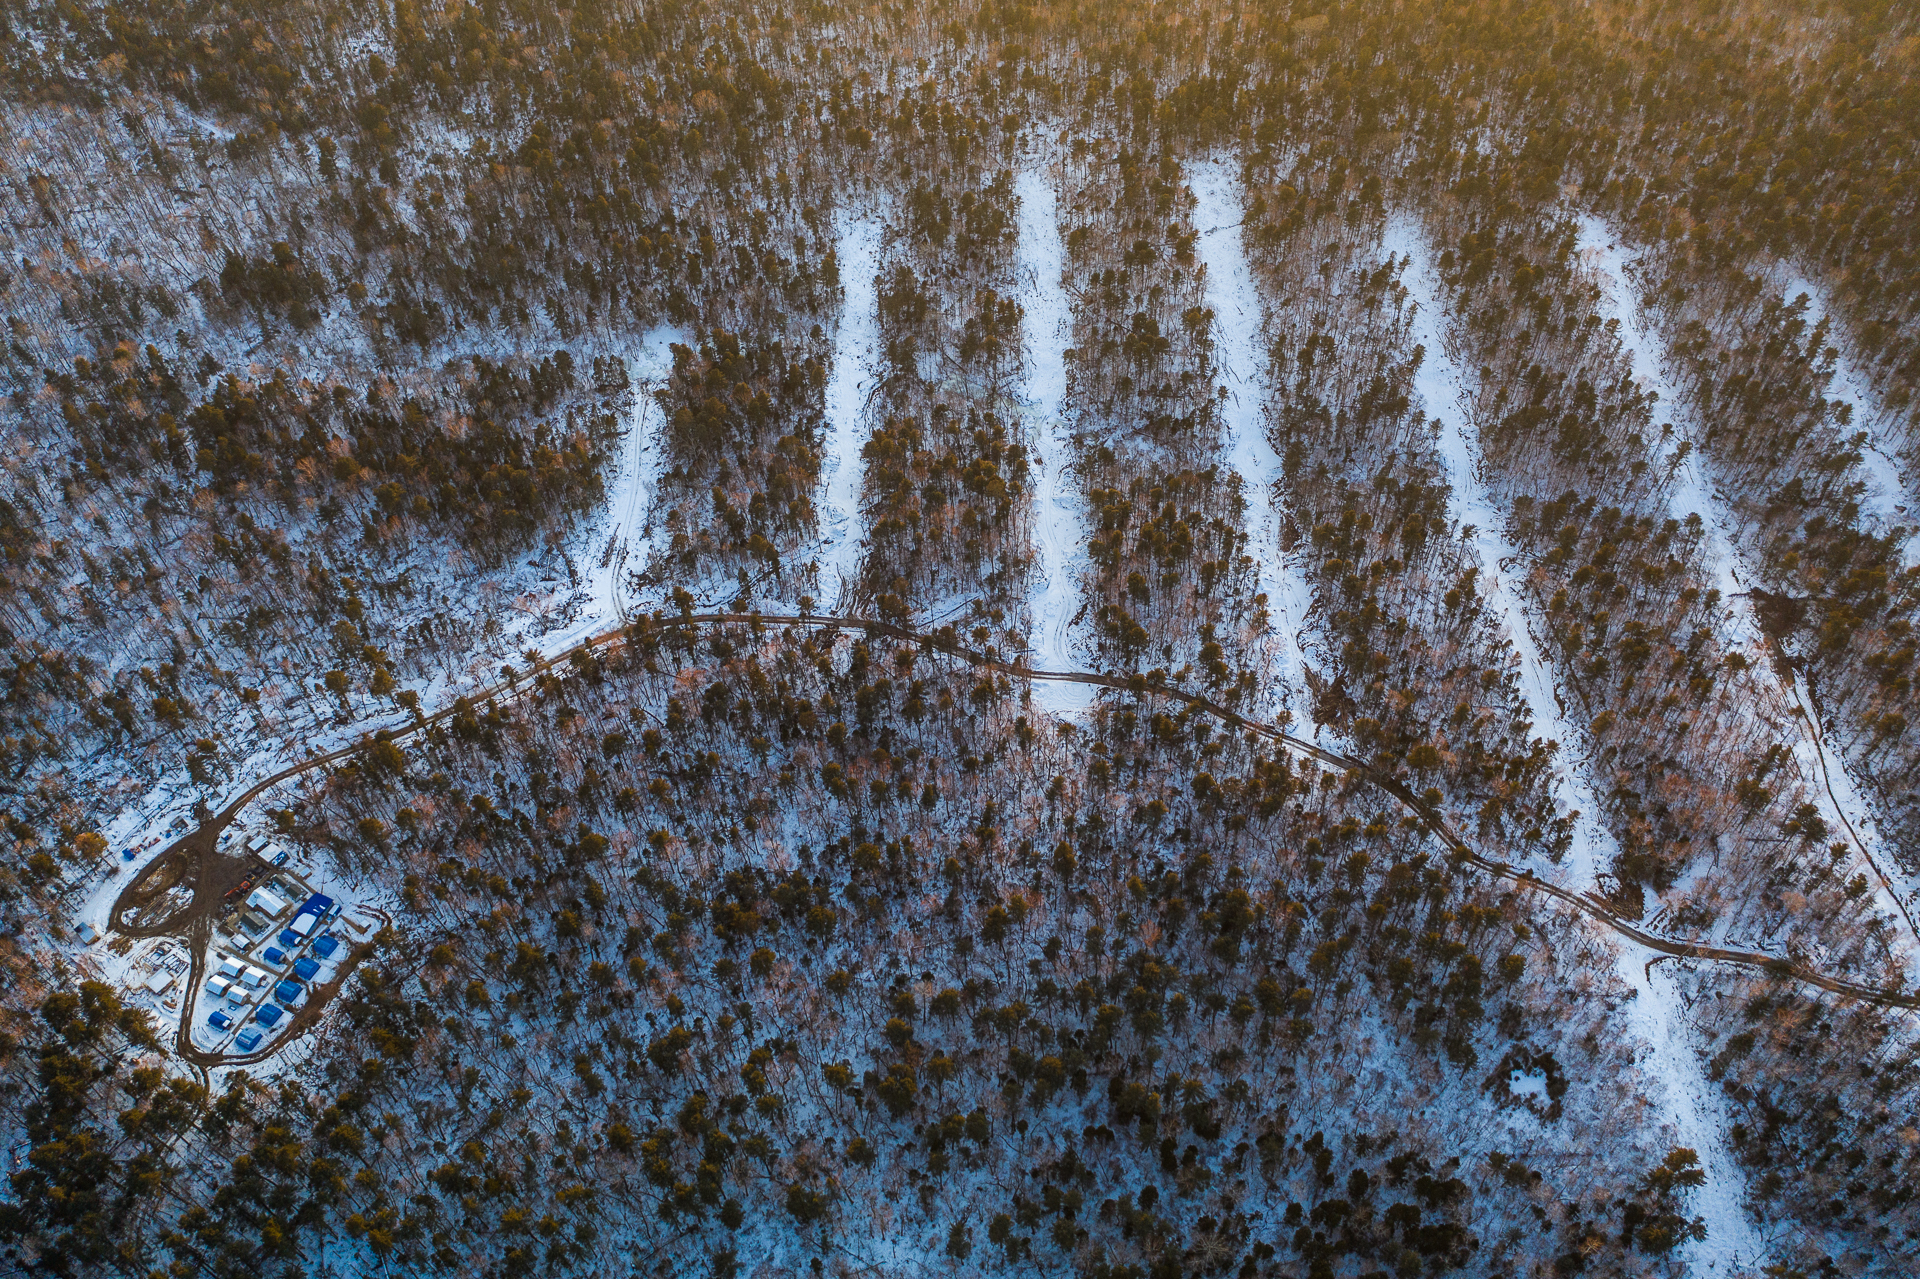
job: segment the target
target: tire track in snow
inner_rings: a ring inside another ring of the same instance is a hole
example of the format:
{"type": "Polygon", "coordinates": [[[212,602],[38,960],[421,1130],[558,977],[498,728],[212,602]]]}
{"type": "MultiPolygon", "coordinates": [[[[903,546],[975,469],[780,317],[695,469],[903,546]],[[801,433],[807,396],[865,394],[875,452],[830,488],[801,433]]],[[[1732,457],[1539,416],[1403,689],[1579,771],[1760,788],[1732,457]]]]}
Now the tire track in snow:
{"type": "Polygon", "coordinates": [[[819,587],[829,608],[845,601],[858,579],[861,547],[859,500],[863,475],[861,448],[868,431],[867,401],[871,390],[870,372],[878,341],[875,281],[882,231],[877,217],[859,214],[841,222],[835,252],[844,301],[835,335],[832,367],[825,393],[828,428],[823,466],[826,487],[819,519],[823,535],[815,560],[819,587]]]}
{"type": "MultiPolygon", "coordinates": [[[[1082,498],[1070,481],[1074,450],[1063,411],[1067,380],[1064,346],[1070,341],[1070,307],[1063,282],[1064,250],[1059,231],[1057,197],[1045,171],[1031,168],[1020,170],[1014,184],[1019,204],[1016,274],[1023,294],[1026,357],[1019,397],[1028,413],[1029,441],[1045,440],[1034,458],[1040,477],[1032,497],[1038,558],[1038,596],[1029,600],[1028,650],[1053,668],[1068,669],[1080,665],[1073,654],[1085,609],[1079,587],[1087,566],[1087,529],[1082,498]]],[[[1033,701],[1048,713],[1069,714],[1090,705],[1094,691],[1078,685],[1041,684],[1033,690],[1033,701]]]]}
{"type": "MultiPolygon", "coordinates": [[[[1480,480],[1482,462],[1468,425],[1469,377],[1450,356],[1437,322],[1442,313],[1440,284],[1419,226],[1409,216],[1397,215],[1388,221],[1384,245],[1407,263],[1402,279],[1415,305],[1412,339],[1426,351],[1413,383],[1429,416],[1439,418],[1438,446],[1451,474],[1450,513],[1464,534],[1468,528],[1483,568],[1488,605],[1500,615],[1521,662],[1521,688],[1540,727],[1559,745],[1550,779],[1557,805],[1575,814],[1569,871],[1574,889],[1592,889],[1602,868],[1611,865],[1619,850],[1577,756],[1582,739],[1565,721],[1558,686],[1531,631],[1530,611],[1503,578],[1520,559],[1504,535],[1505,519],[1480,480]]],[[[1719,1092],[1704,1075],[1671,979],[1659,985],[1645,955],[1621,948],[1617,972],[1636,992],[1629,1020],[1648,1047],[1644,1055],[1657,1109],[1673,1126],[1678,1144],[1695,1150],[1707,1180],[1696,1192],[1695,1207],[1708,1226],[1707,1239],[1684,1248],[1700,1273],[1729,1274],[1764,1257],[1763,1245],[1743,1206],[1748,1180],[1729,1149],[1719,1092]]]]}
{"type": "Polygon", "coordinates": [[[1905,921],[1910,944],[1904,963],[1911,978],[1920,962],[1920,937],[1910,905],[1920,894],[1879,843],[1876,826],[1841,753],[1838,768],[1830,767],[1822,734],[1797,682],[1788,686],[1777,673],[1774,647],[1764,638],[1750,607],[1733,603],[1747,594],[1732,536],[1733,516],[1708,483],[1695,442],[1702,433],[1665,370],[1664,345],[1648,329],[1627,270],[1630,259],[1620,240],[1597,216],[1585,215],[1578,220],[1578,257],[1597,275],[1602,295],[1597,311],[1603,320],[1616,320],[1637,381],[1667,406],[1677,443],[1667,462],[1677,481],[1672,500],[1673,513],[1681,519],[1696,513],[1704,525],[1703,564],[1723,598],[1726,639],[1749,659],[1748,674],[1756,694],[1770,709],[1829,828],[1844,832],[1877,881],[1877,905],[1905,921]]]}
{"type": "Polygon", "coordinates": [[[1248,505],[1245,533],[1256,565],[1258,589],[1274,614],[1283,707],[1305,691],[1304,664],[1299,635],[1311,603],[1311,591],[1296,567],[1279,549],[1286,516],[1275,497],[1283,467],[1264,430],[1267,360],[1262,339],[1264,315],[1244,246],[1242,184],[1233,162],[1215,158],[1192,166],[1187,178],[1197,203],[1191,219],[1200,236],[1196,248],[1205,272],[1205,298],[1214,315],[1217,372],[1225,394],[1220,403],[1228,464],[1241,476],[1248,505]]]}

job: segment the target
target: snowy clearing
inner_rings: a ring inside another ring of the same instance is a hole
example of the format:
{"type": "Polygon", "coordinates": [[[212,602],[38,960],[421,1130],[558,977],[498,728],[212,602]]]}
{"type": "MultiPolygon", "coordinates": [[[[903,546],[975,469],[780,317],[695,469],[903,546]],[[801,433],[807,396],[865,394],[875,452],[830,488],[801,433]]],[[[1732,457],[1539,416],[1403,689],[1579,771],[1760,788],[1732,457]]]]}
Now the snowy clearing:
{"type": "MultiPolygon", "coordinates": [[[[1895,434],[1895,424],[1866,372],[1850,359],[1845,349],[1836,343],[1833,377],[1828,389],[1828,399],[1851,406],[1851,427],[1867,436],[1860,449],[1859,475],[1865,487],[1859,498],[1860,510],[1884,532],[1899,530],[1902,561],[1908,568],[1920,563],[1920,515],[1911,496],[1913,489],[1902,475],[1901,449],[1895,434]]],[[[1808,305],[1803,319],[1811,330],[1829,319],[1830,311],[1827,290],[1801,275],[1790,275],[1785,281],[1781,296],[1790,304],[1803,297],[1808,305]]]]}
{"type": "Polygon", "coordinates": [[[1672,963],[1658,973],[1661,958],[1633,946],[1621,945],[1618,970],[1637,993],[1629,1006],[1630,1024],[1650,1047],[1643,1059],[1655,1106],[1675,1128],[1675,1144],[1695,1151],[1706,1180],[1693,1196],[1690,1209],[1706,1221],[1706,1239],[1678,1248],[1689,1273],[1719,1276],[1750,1273],[1768,1259],[1768,1252],[1743,1204],[1747,1196],[1747,1177],[1728,1145],[1728,1121],[1720,1088],[1706,1077],[1698,1051],[1693,1047],[1685,997],[1680,992],[1672,963]]]}
{"type": "Polygon", "coordinates": [[[1278,620],[1274,625],[1283,706],[1305,687],[1299,632],[1310,596],[1303,582],[1288,582],[1278,552],[1286,517],[1275,500],[1276,487],[1281,477],[1281,461],[1266,436],[1264,422],[1266,360],[1261,333],[1264,317],[1242,238],[1242,184],[1232,161],[1215,159],[1193,166],[1188,181],[1197,202],[1192,221],[1200,236],[1196,248],[1204,270],[1207,304],[1214,314],[1217,373],[1227,393],[1220,403],[1228,464],[1240,475],[1249,506],[1245,529],[1256,566],[1258,591],[1265,595],[1278,620]]]}
{"type": "Polygon", "coordinates": [[[1417,222],[1404,214],[1388,219],[1383,247],[1408,263],[1402,277],[1414,305],[1413,339],[1425,352],[1413,385],[1430,419],[1434,420],[1438,448],[1448,468],[1451,486],[1449,515],[1464,537],[1471,529],[1471,541],[1481,563],[1488,606],[1499,616],[1520,659],[1520,687],[1531,710],[1536,732],[1558,746],[1551,782],[1558,809],[1576,815],[1568,861],[1561,870],[1572,887],[1582,890],[1594,887],[1599,873],[1615,861],[1619,852],[1579,758],[1581,738],[1564,717],[1564,699],[1532,633],[1528,610],[1503,579],[1519,558],[1504,534],[1505,520],[1481,483],[1479,450],[1468,434],[1468,376],[1456,363],[1438,326],[1440,286],[1417,222]]]}
{"type": "MultiPolygon", "coordinates": [[[[1067,380],[1064,349],[1071,336],[1069,302],[1063,283],[1064,251],[1059,232],[1056,195],[1044,171],[1029,168],[1018,173],[1014,188],[1019,201],[1016,275],[1023,289],[1024,331],[1027,347],[1023,383],[1018,394],[1026,409],[1038,479],[1033,496],[1038,596],[1030,601],[1028,648],[1032,660],[1043,669],[1062,671],[1078,668],[1075,654],[1083,611],[1079,586],[1086,567],[1086,525],[1081,498],[1070,481],[1074,449],[1063,412],[1067,380]]],[[[1044,680],[1033,685],[1032,699],[1042,710],[1057,714],[1073,713],[1092,703],[1093,691],[1087,686],[1044,680]]]]}
{"type": "Polygon", "coordinates": [[[1706,527],[1700,560],[1713,586],[1720,590],[1725,609],[1723,620],[1732,640],[1741,648],[1751,647],[1760,637],[1750,611],[1732,606],[1731,600],[1744,592],[1725,514],[1704,473],[1695,440],[1700,436],[1665,368],[1664,346],[1647,325],[1628,272],[1633,263],[1620,238],[1598,217],[1584,214],[1578,221],[1577,256],[1595,276],[1602,293],[1596,310],[1603,322],[1616,322],[1619,338],[1628,355],[1636,384],[1656,395],[1656,404],[1665,405],[1662,438],[1671,440],[1664,462],[1675,478],[1670,502],[1674,516],[1683,519],[1697,513],[1706,527]]]}
{"type": "Polygon", "coordinates": [[[1853,844],[1875,875],[1874,890],[1880,909],[1907,921],[1907,967],[1913,970],[1919,943],[1907,902],[1912,900],[1912,886],[1896,880],[1876,840],[1863,839],[1858,832],[1876,829],[1871,814],[1837,751],[1831,765],[1818,728],[1785,723],[1797,704],[1811,717],[1798,689],[1789,689],[1777,674],[1771,653],[1750,606],[1733,602],[1747,593],[1731,537],[1732,517],[1722,498],[1708,486],[1697,448],[1689,447],[1699,433],[1666,373],[1663,344],[1646,327],[1628,272],[1630,261],[1620,242],[1602,220],[1587,214],[1579,220],[1578,256],[1596,275],[1603,291],[1599,311],[1603,321],[1614,321],[1631,358],[1636,380],[1669,407],[1676,446],[1686,450],[1676,470],[1672,509],[1678,519],[1697,513],[1703,524],[1702,561],[1723,597],[1724,640],[1749,659],[1745,675],[1755,694],[1756,714],[1774,710],[1773,719],[1829,825],[1850,832],[1853,844]]]}
{"type": "MultiPolygon", "coordinates": [[[[1485,570],[1489,605],[1498,611],[1521,658],[1521,688],[1535,714],[1535,723],[1562,745],[1551,777],[1557,804],[1578,812],[1568,869],[1574,888],[1591,887],[1601,869],[1612,864],[1618,850],[1583,771],[1572,759],[1578,738],[1565,722],[1557,689],[1528,625],[1526,611],[1501,580],[1516,555],[1501,532],[1505,524],[1480,483],[1478,451],[1468,437],[1464,404],[1465,376],[1446,352],[1436,330],[1438,283],[1417,225],[1403,216],[1389,220],[1385,243],[1390,252],[1411,259],[1403,278],[1417,307],[1413,337],[1427,352],[1414,383],[1430,414],[1436,409],[1450,409],[1439,430],[1439,445],[1454,481],[1450,512],[1464,533],[1468,527],[1485,570]]],[[[1622,946],[1617,970],[1636,990],[1631,1022],[1648,1047],[1645,1059],[1657,1109],[1675,1127],[1677,1144],[1696,1150],[1707,1178],[1693,1205],[1708,1225],[1707,1240],[1685,1246],[1685,1254],[1700,1273],[1726,1275],[1764,1255],[1745,1208],[1746,1177],[1727,1147],[1719,1090],[1709,1084],[1692,1049],[1671,981],[1657,982],[1648,970],[1646,953],[1622,946]]]]}
{"type": "Polygon", "coordinates": [[[627,612],[626,587],[629,574],[647,568],[662,546],[658,528],[648,519],[658,497],[662,446],[658,434],[662,424],[654,393],[672,370],[672,343],[690,343],[690,336],[664,325],[642,335],[640,352],[627,363],[634,394],[634,411],[617,480],[609,486],[609,509],[613,521],[594,585],[601,571],[611,569],[610,587],[615,614],[622,616],[627,612]]]}
{"type": "Polygon", "coordinates": [[[867,424],[868,373],[878,343],[876,281],[882,232],[878,219],[865,215],[849,218],[840,227],[836,250],[839,274],[844,292],[844,304],[835,337],[832,367],[825,395],[828,432],[822,469],[826,484],[820,516],[823,538],[816,557],[823,607],[836,608],[858,576],[861,544],[859,506],[862,478],[861,451],[867,424]]]}

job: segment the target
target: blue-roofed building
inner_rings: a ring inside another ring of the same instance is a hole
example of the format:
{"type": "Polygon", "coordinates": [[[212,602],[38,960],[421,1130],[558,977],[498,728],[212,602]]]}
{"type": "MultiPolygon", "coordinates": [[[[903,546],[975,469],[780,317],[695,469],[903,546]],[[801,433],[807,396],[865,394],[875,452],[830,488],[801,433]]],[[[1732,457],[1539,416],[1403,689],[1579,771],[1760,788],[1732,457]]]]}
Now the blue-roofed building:
{"type": "Polygon", "coordinates": [[[301,906],[298,913],[309,913],[323,917],[336,905],[333,898],[317,893],[310,896],[301,906]]]}
{"type": "Polygon", "coordinates": [[[270,1027],[276,1024],[285,1014],[285,1010],[275,1004],[267,1003],[258,1008],[254,1015],[254,1020],[265,1026],[270,1027]]]}
{"type": "Polygon", "coordinates": [[[330,934],[321,936],[313,944],[312,949],[314,954],[322,959],[330,958],[339,947],[339,940],[330,934]]]}
{"type": "Polygon", "coordinates": [[[294,962],[293,969],[296,978],[302,981],[309,981],[320,971],[320,965],[315,959],[302,957],[294,962]]]}
{"type": "Polygon", "coordinates": [[[277,966],[285,964],[287,960],[287,954],[276,947],[268,947],[263,953],[263,958],[269,963],[277,966]]]}
{"type": "Polygon", "coordinates": [[[274,997],[283,1004],[291,1005],[299,1001],[303,993],[303,989],[298,981],[290,979],[278,981],[274,988],[274,997]]]}

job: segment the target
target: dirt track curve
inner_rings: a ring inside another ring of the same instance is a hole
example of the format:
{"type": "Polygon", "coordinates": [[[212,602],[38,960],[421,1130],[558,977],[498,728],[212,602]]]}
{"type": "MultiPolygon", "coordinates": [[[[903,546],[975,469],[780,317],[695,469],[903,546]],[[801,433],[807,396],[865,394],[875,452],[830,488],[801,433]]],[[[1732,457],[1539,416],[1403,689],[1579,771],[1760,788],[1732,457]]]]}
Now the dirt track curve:
{"type": "MultiPolygon", "coordinates": [[[[1457,862],[1552,898],[1660,956],[1749,967],[1879,1006],[1920,1009],[1920,994],[1891,990],[1826,975],[1790,959],[1661,936],[1641,929],[1590,897],[1542,880],[1531,872],[1478,854],[1452,830],[1437,811],[1397,779],[1365,761],[1334,752],[1194,694],[1138,675],[1040,671],[1019,661],[991,657],[954,642],[904,626],[858,617],[727,612],[654,616],[593,636],[545,661],[548,668],[581,653],[619,643],[633,636],[723,625],[802,626],[883,636],[962,659],[979,668],[1029,680],[1073,683],[1171,699],[1277,743],[1297,755],[1361,777],[1390,795],[1450,850],[1457,862]]],[[[132,937],[185,936],[192,958],[188,992],[199,989],[215,917],[241,863],[218,852],[219,835],[258,795],[293,777],[359,753],[368,741],[384,737],[395,742],[418,735],[463,707],[521,688],[521,679],[484,686],[431,715],[286,767],[256,783],[169,848],[123,891],[110,916],[112,927],[132,937]],[[141,887],[175,857],[190,860],[194,902],[156,924],[121,927],[121,913],[153,898],[153,886],[141,887]]],[[[230,1055],[199,1049],[191,1043],[192,1001],[188,998],[175,1043],[179,1055],[197,1068],[255,1063],[277,1053],[316,1023],[321,1009],[368,950],[370,943],[357,946],[325,989],[316,989],[271,1047],[249,1055],[230,1055]]]]}

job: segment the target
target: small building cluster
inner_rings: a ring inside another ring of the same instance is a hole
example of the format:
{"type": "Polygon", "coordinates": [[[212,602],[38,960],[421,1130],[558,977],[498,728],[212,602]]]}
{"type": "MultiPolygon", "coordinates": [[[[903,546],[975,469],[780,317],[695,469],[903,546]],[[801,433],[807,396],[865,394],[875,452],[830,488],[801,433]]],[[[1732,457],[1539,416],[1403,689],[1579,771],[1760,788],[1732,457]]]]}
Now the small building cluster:
{"type": "Polygon", "coordinates": [[[250,840],[248,848],[258,859],[255,870],[227,895],[231,907],[218,926],[217,940],[209,957],[210,975],[198,997],[206,1002],[204,1010],[196,1010],[195,1041],[199,1047],[242,1054],[254,1052],[292,1022],[294,1012],[305,1005],[313,988],[328,983],[351,948],[349,940],[328,930],[341,918],[344,906],[333,897],[315,890],[303,877],[285,867],[286,856],[269,844],[257,849],[250,840]]]}

